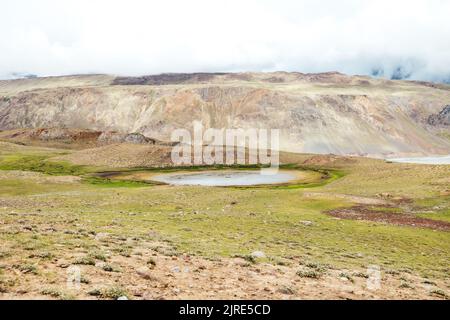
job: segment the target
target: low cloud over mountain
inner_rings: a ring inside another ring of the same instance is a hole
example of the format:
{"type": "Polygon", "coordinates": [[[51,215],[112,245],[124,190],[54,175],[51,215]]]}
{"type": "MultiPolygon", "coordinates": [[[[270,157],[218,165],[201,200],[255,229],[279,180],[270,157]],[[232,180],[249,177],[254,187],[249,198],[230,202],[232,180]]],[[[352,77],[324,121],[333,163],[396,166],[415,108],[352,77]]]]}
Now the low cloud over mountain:
{"type": "Polygon", "coordinates": [[[435,0],[361,1],[350,0],[338,1],[307,1],[288,0],[280,2],[272,0],[220,1],[192,0],[146,1],[137,0],[121,1],[91,0],[43,1],[18,0],[3,3],[0,24],[1,43],[0,78],[13,78],[12,74],[60,75],[65,74],[108,73],[123,75],[139,75],[172,72],[274,71],[279,70],[309,72],[338,71],[350,74],[372,75],[393,79],[406,79],[445,82],[450,80],[450,27],[448,20],[450,1],[435,0]]]}

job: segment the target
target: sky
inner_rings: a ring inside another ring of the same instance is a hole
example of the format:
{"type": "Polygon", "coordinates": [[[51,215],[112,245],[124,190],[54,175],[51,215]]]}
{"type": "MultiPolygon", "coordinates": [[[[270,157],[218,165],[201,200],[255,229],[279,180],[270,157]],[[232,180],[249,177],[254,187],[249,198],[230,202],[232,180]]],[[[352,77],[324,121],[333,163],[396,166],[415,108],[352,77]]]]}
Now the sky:
{"type": "Polygon", "coordinates": [[[25,74],[48,76],[73,74],[102,73],[121,75],[140,75],[170,72],[215,72],[280,71],[317,72],[337,71],[349,74],[359,74],[432,81],[450,81],[450,0],[196,0],[13,0],[0,0],[0,78],[10,78],[25,74]]]}

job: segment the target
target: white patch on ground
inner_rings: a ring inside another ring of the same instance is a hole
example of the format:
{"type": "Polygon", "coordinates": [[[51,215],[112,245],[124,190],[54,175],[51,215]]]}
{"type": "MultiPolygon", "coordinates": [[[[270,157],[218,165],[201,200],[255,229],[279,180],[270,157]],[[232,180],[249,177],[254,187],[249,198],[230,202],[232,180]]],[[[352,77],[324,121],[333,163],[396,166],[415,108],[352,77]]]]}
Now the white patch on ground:
{"type": "Polygon", "coordinates": [[[387,159],[387,161],[401,163],[421,164],[440,165],[450,165],[450,155],[445,156],[425,157],[401,158],[387,159]]]}

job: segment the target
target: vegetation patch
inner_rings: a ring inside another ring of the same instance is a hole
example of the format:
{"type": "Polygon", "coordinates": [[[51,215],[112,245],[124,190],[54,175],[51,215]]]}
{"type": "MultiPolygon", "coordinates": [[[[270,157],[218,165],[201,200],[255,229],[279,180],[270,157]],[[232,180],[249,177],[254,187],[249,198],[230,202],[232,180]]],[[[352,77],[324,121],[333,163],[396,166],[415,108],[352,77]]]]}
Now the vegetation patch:
{"type": "Polygon", "coordinates": [[[315,270],[300,270],[296,272],[298,276],[303,278],[318,279],[322,277],[323,273],[315,270]]]}
{"type": "Polygon", "coordinates": [[[15,269],[25,274],[29,273],[31,274],[38,275],[38,270],[36,266],[31,264],[16,264],[12,266],[15,269]]]}
{"type": "Polygon", "coordinates": [[[73,263],[76,265],[89,265],[94,266],[96,263],[95,259],[93,257],[87,256],[88,257],[84,257],[76,259],[73,263]]]}
{"type": "Polygon", "coordinates": [[[89,176],[87,177],[83,177],[83,182],[86,183],[99,187],[108,188],[137,188],[148,187],[156,184],[153,183],[142,181],[115,180],[114,179],[102,178],[93,176],[89,176]]]}
{"type": "Polygon", "coordinates": [[[89,295],[104,299],[116,300],[122,297],[127,297],[128,299],[129,293],[128,295],[127,291],[122,288],[118,287],[109,287],[111,288],[107,288],[95,289],[89,292],[89,295]]]}
{"type": "Polygon", "coordinates": [[[398,213],[399,211],[388,208],[389,210],[382,207],[381,209],[368,206],[359,205],[351,208],[345,208],[328,211],[328,214],[334,217],[353,220],[362,220],[379,222],[403,226],[426,228],[443,231],[450,231],[450,222],[441,221],[418,217],[416,215],[403,213],[398,213]]]}
{"type": "Polygon", "coordinates": [[[84,166],[74,165],[63,162],[53,162],[48,159],[53,155],[38,155],[16,154],[4,156],[0,161],[0,170],[13,170],[37,172],[50,175],[65,176],[65,175],[80,176],[91,171],[84,166]]]}

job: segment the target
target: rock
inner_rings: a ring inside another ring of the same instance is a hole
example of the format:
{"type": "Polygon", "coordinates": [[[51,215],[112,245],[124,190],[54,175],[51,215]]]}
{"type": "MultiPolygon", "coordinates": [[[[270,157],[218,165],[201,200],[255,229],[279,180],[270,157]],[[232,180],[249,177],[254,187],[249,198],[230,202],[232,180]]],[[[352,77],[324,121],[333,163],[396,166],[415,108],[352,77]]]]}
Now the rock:
{"type": "Polygon", "coordinates": [[[97,235],[96,233],[95,240],[100,241],[105,241],[109,238],[110,234],[108,233],[98,233],[97,235]]]}
{"type": "Polygon", "coordinates": [[[116,300],[123,301],[129,300],[126,296],[122,296],[120,297],[116,300]]]}
{"type": "Polygon", "coordinates": [[[147,267],[142,267],[138,269],[137,268],[136,272],[138,275],[144,279],[149,280],[156,280],[156,278],[151,274],[151,270],[147,267]]]}
{"type": "Polygon", "coordinates": [[[283,286],[277,290],[280,293],[286,295],[294,295],[296,292],[294,288],[287,286],[283,286]]]}
{"type": "Polygon", "coordinates": [[[173,267],[172,270],[173,273],[180,273],[181,271],[179,267],[173,267]]]}
{"type": "Polygon", "coordinates": [[[306,226],[312,226],[313,224],[313,222],[309,221],[301,221],[302,224],[306,226]]]}
{"type": "Polygon", "coordinates": [[[435,114],[430,116],[428,119],[428,124],[434,126],[450,126],[450,105],[446,105],[439,114],[435,114]]]}
{"type": "Polygon", "coordinates": [[[266,258],[266,256],[264,252],[260,251],[255,251],[251,253],[251,256],[254,258],[266,258]]]}
{"type": "Polygon", "coordinates": [[[120,143],[143,144],[150,144],[154,145],[156,142],[156,140],[147,137],[139,133],[134,133],[126,134],[113,131],[105,131],[98,137],[97,141],[101,143],[120,143]]]}
{"type": "Polygon", "coordinates": [[[71,265],[67,262],[58,262],[58,265],[57,266],[64,269],[66,269],[71,265]]]}

